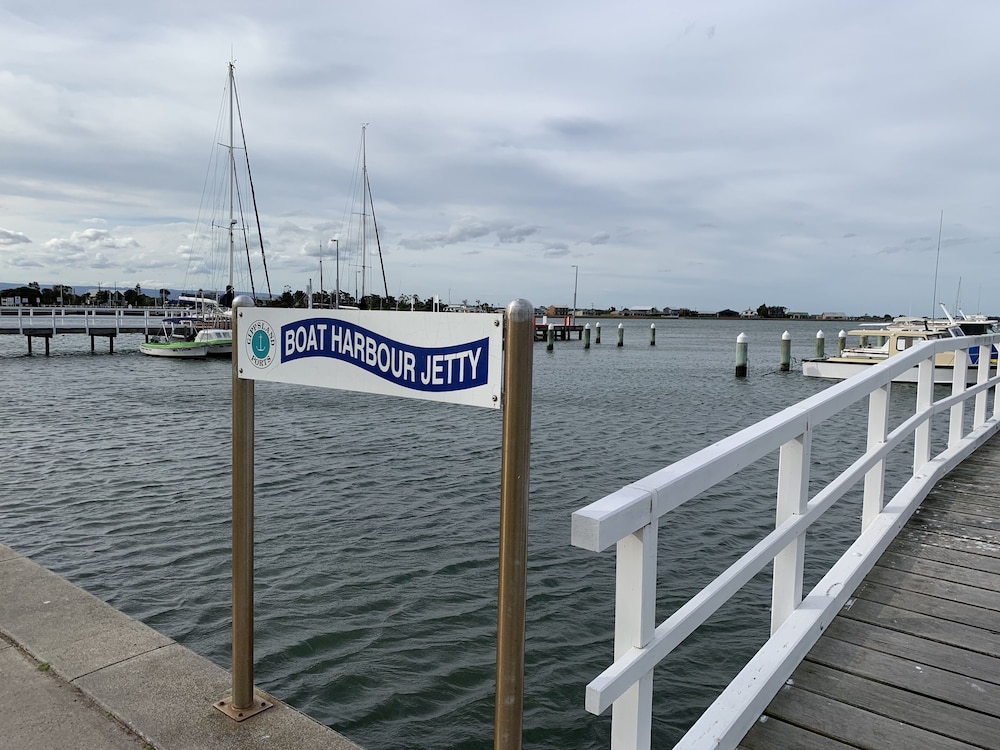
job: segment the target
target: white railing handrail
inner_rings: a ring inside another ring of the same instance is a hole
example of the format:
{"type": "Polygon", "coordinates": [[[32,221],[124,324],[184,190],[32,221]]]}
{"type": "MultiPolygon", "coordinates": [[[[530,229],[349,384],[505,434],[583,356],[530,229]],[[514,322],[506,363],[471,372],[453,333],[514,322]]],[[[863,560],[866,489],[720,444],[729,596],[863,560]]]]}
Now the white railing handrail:
{"type": "Polygon", "coordinates": [[[1000,378],[993,373],[988,356],[979,359],[974,386],[965,385],[969,347],[987,351],[1000,339],[1000,334],[933,340],[919,345],[639,480],[575,512],[572,519],[572,544],[596,552],[617,544],[615,662],[587,686],[586,708],[600,714],[613,704],[612,749],[648,748],[651,722],[653,668],[769,563],[774,563],[771,621],[772,637],[677,747],[734,747],[935,482],[998,429],[1000,378]],[[774,451],[780,451],[777,486],[777,522],[773,530],[659,626],[653,621],[656,592],[656,537],[659,518],[774,451]],[[864,481],[862,524],[857,541],[806,598],[801,597],[805,531],[853,486],[864,481]],[[810,499],[808,485],[812,433],[816,426],[867,396],[869,400],[867,450],[810,499]],[[915,367],[919,370],[915,413],[889,433],[887,423],[891,380],[915,367]],[[884,467],[891,453],[913,437],[913,476],[886,504],[884,496],[884,467]],[[950,395],[934,401],[933,356],[954,350],[957,365],[950,395]],[[930,455],[930,427],[933,416],[949,413],[948,449],[932,459],[930,455]],[[963,408],[974,398],[972,427],[965,429],[963,408]],[[989,390],[994,393],[992,415],[987,417],[989,390]]]}
{"type": "Polygon", "coordinates": [[[39,335],[43,332],[61,333],[69,329],[83,328],[88,334],[93,329],[105,330],[112,328],[118,333],[125,329],[134,331],[141,329],[147,332],[158,332],[164,318],[174,313],[162,308],[25,307],[0,309],[0,332],[39,335]]]}

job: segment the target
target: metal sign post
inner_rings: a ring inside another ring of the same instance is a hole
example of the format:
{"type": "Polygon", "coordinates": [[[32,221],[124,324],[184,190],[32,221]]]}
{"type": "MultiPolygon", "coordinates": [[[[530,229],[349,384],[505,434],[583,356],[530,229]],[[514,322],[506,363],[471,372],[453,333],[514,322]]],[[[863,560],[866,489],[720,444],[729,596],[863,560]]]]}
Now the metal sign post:
{"type": "Polygon", "coordinates": [[[241,721],[270,707],[274,704],[254,694],[253,685],[253,543],[254,521],[254,381],[239,378],[241,364],[237,344],[240,333],[239,320],[245,308],[255,306],[251,297],[239,296],[232,303],[232,331],[233,343],[232,366],[232,615],[232,695],[214,704],[221,711],[237,721],[241,721]]]}
{"type": "Polygon", "coordinates": [[[499,568],[495,722],[494,750],[515,750],[521,748],[522,740],[526,583],[533,347],[534,335],[534,310],[528,301],[521,299],[510,303],[508,307],[504,367],[499,568]]]}

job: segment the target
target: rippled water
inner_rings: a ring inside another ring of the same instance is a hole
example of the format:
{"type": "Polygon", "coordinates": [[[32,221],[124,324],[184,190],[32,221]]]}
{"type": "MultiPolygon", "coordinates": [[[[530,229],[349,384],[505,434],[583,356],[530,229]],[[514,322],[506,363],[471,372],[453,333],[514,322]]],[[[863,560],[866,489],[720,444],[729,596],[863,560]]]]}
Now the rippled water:
{"type": "MultiPolygon", "coordinates": [[[[481,748],[492,744],[501,414],[493,411],[260,382],[256,388],[256,684],[369,748],[481,748]]],[[[51,356],[27,356],[23,338],[0,336],[0,427],[4,434],[0,480],[0,540],[227,669],[230,665],[230,369],[227,361],[171,361],[139,355],[139,337],[119,337],[113,355],[79,335],[54,338],[51,356]]],[[[826,382],[777,371],[780,332],[792,332],[794,358],[813,355],[816,322],[657,321],[656,347],[648,346],[649,321],[626,321],[624,348],[615,347],[615,323],[603,321],[603,343],[585,351],[579,341],[535,344],[524,737],[525,748],[608,748],[611,719],[584,711],[584,688],[612,659],[614,555],[584,552],[569,545],[572,511],[826,387],[826,382]],[[734,379],[735,338],[744,329],[750,337],[750,378],[734,379]]],[[[661,521],[659,621],[773,527],[774,461],[753,468],[661,521]]],[[[766,637],[770,581],[758,580],[656,670],[653,746],[673,744],[766,637]]],[[[864,442],[864,411],[837,418],[814,439],[814,481],[830,478],[846,453],[864,442]]],[[[839,554],[860,513],[856,503],[836,512],[808,541],[827,558],[839,554]]],[[[903,387],[893,399],[913,400],[903,387]]]]}

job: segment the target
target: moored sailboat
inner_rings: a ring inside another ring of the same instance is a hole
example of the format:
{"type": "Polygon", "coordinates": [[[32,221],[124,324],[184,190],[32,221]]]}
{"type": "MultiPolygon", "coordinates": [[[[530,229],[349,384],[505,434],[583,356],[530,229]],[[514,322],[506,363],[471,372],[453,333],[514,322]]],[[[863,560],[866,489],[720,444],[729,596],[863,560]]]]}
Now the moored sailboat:
{"type": "MultiPolygon", "coordinates": [[[[234,294],[237,226],[245,239],[248,234],[246,226],[237,217],[237,207],[242,218],[241,194],[237,186],[236,139],[236,122],[239,118],[242,150],[247,153],[236,89],[234,63],[229,61],[227,91],[228,97],[228,142],[224,147],[227,155],[225,181],[229,220],[225,222],[228,265],[226,293],[216,299],[206,298],[200,291],[197,297],[181,297],[182,301],[194,301],[194,310],[182,317],[166,319],[162,334],[140,345],[140,352],[153,356],[188,358],[207,356],[232,356],[232,325],[230,308],[234,294]]],[[[247,157],[246,174],[255,216],[256,208],[254,191],[247,157]]],[[[247,269],[251,291],[256,296],[250,264],[250,248],[247,244],[247,269]]],[[[260,224],[257,220],[257,235],[265,276],[267,271],[263,253],[263,239],[260,235],[260,224]]],[[[212,220],[213,229],[222,223],[212,220]]]]}

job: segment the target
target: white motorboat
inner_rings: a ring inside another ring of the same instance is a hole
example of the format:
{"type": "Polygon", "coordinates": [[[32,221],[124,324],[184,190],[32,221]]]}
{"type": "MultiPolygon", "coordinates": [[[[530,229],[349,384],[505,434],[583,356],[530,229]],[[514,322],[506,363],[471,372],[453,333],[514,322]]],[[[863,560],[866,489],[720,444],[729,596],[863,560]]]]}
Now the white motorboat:
{"type": "MultiPolygon", "coordinates": [[[[925,341],[936,339],[984,334],[992,331],[996,321],[982,317],[953,319],[946,311],[947,320],[941,321],[918,318],[899,318],[884,326],[876,325],[847,331],[848,345],[836,354],[817,358],[809,358],[802,361],[803,376],[836,379],[845,379],[925,341]]],[[[954,377],[955,352],[946,352],[935,356],[934,383],[951,384],[954,377]]],[[[972,347],[970,352],[966,383],[976,383],[979,357],[978,347],[972,347]]],[[[917,382],[917,367],[898,376],[893,382],[917,382]]],[[[997,354],[995,346],[990,357],[995,366],[997,354]]]]}

